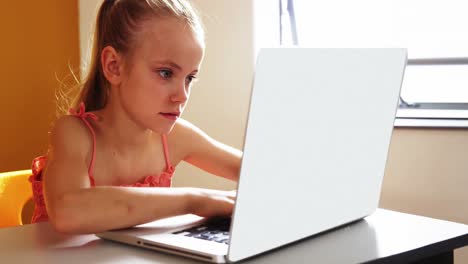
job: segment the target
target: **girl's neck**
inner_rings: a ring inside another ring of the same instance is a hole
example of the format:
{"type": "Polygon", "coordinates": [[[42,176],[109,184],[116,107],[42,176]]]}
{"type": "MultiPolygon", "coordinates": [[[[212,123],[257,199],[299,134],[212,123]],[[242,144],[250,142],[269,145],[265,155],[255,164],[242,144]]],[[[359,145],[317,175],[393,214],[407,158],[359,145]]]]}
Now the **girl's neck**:
{"type": "Polygon", "coordinates": [[[143,146],[147,146],[150,141],[154,138],[154,132],[146,128],[139,126],[125,111],[119,103],[110,99],[105,107],[96,113],[99,117],[100,129],[105,138],[106,142],[113,145],[116,149],[125,150],[139,148],[143,146]]]}

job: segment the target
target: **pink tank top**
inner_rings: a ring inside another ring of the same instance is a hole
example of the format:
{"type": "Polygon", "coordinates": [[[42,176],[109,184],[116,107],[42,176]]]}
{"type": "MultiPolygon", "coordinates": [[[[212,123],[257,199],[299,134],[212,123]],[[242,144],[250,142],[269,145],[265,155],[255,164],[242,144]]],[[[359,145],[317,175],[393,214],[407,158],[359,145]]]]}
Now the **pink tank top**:
{"type": "MultiPolygon", "coordinates": [[[[39,156],[32,161],[32,175],[28,178],[32,185],[33,197],[35,205],[31,223],[35,223],[49,220],[44,200],[43,191],[42,173],[47,161],[47,156],[39,156]]],[[[170,162],[166,135],[162,135],[162,140],[166,165],[166,170],[158,176],[149,175],[142,180],[133,184],[125,185],[121,185],[119,186],[132,187],[171,187],[172,177],[175,169],[170,162]]],[[[91,187],[95,187],[95,181],[92,172],[93,166],[94,164],[96,140],[94,131],[87,118],[97,120],[97,116],[91,113],[85,112],[85,108],[84,103],[81,103],[78,112],[71,108],[70,114],[79,118],[84,122],[91,132],[93,139],[93,143],[92,156],[88,170],[91,187]]]]}

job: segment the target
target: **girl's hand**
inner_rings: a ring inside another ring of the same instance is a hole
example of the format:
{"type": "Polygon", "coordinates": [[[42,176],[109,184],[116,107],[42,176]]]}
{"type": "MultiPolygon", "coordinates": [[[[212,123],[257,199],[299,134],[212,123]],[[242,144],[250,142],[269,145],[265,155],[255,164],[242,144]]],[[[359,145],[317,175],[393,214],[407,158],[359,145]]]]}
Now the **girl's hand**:
{"type": "Polygon", "coordinates": [[[227,216],[231,216],[234,207],[236,195],[236,191],[226,191],[206,189],[194,189],[192,193],[190,204],[191,204],[190,209],[191,213],[204,217],[227,216]]]}

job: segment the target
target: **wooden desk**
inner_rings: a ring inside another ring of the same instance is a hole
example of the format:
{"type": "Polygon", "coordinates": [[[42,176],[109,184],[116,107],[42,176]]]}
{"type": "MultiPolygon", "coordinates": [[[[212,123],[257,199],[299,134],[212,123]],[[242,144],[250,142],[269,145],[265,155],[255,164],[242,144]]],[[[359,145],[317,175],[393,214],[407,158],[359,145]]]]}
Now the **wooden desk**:
{"type": "MultiPolygon", "coordinates": [[[[301,241],[241,262],[246,263],[266,264],[277,263],[407,263],[453,263],[453,250],[468,245],[468,225],[401,213],[382,209],[378,209],[374,214],[355,223],[301,241]]],[[[48,223],[43,223],[16,227],[0,229],[0,263],[63,263],[67,264],[80,263],[201,263],[197,261],[103,240],[93,235],[81,235],[73,236],[56,233],[48,223]]]]}

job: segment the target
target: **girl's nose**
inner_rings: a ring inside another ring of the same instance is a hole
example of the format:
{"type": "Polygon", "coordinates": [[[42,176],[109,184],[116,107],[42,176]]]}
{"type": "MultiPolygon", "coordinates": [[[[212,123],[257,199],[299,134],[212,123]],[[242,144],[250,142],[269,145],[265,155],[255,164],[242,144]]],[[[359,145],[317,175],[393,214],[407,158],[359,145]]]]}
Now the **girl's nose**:
{"type": "Polygon", "coordinates": [[[171,99],[173,102],[177,102],[184,103],[188,100],[189,94],[189,86],[186,86],[186,84],[183,84],[178,87],[171,97],[171,99]]]}

